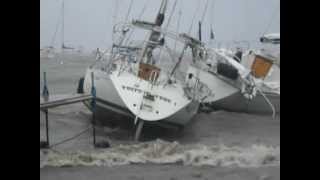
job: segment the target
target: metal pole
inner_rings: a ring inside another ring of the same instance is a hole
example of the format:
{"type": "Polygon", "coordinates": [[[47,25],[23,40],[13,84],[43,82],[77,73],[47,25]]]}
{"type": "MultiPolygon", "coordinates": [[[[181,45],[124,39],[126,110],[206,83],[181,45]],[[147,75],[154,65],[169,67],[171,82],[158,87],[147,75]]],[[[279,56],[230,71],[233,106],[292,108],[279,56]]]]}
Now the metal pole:
{"type": "Polygon", "coordinates": [[[93,125],[93,144],[95,147],[96,143],[96,137],[95,124],[95,113],[93,109],[93,114],[92,115],[93,123],[92,121],[93,125]]]}
{"type": "MultiPolygon", "coordinates": [[[[49,91],[47,85],[46,72],[44,72],[44,86],[42,94],[44,101],[48,101],[49,99],[49,91]]],[[[46,127],[46,146],[49,147],[49,129],[48,114],[48,109],[45,109],[44,111],[45,115],[46,127]]]]}
{"type": "Polygon", "coordinates": [[[91,103],[92,109],[92,116],[93,132],[93,144],[95,147],[96,143],[96,136],[95,123],[95,119],[96,103],[96,91],[94,83],[94,74],[95,73],[91,72],[91,80],[92,84],[91,93],[93,97],[92,100],[92,105],[91,103]]]}
{"type": "Polygon", "coordinates": [[[143,120],[139,120],[135,134],[134,140],[136,141],[140,141],[139,140],[142,130],[144,123],[144,121],[143,120]]]}
{"type": "Polygon", "coordinates": [[[64,20],[65,16],[64,18],[65,14],[64,16],[65,10],[65,4],[64,0],[62,2],[62,49],[63,51],[65,46],[64,43],[64,28],[65,24],[64,20]]]}
{"type": "Polygon", "coordinates": [[[49,129],[48,114],[48,109],[45,110],[46,125],[46,136],[47,146],[49,146],[49,129]]]}

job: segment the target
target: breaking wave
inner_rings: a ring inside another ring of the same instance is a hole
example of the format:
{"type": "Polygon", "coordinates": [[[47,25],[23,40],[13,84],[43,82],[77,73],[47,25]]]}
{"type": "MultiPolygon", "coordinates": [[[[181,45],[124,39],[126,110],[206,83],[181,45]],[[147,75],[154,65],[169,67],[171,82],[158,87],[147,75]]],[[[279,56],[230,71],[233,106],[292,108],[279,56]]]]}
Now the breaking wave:
{"type": "Polygon", "coordinates": [[[261,145],[253,145],[249,147],[228,147],[224,145],[209,146],[201,145],[182,145],[177,142],[169,142],[160,140],[150,142],[140,143],[132,145],[122,145],[102,151],[88,152],[60,152],[49,150],[45,151],[40,149],[40,168],[47,166],[61,167],[76,166],[112,166],[147,163],[162,164],[176,164],[198,166],[206,166],[204,165],[223,167],[229,166],[250,167],[255,167],[275,165],[280,165],[280,147],[276,147],[261,145]]]}

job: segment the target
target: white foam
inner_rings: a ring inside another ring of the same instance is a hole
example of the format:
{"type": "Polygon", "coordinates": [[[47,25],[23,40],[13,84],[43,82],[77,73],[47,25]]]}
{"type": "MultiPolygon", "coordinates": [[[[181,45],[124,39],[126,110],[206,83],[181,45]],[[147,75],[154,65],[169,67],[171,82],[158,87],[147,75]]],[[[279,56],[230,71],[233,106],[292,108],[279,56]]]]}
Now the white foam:
{"type": "Polygon", "coordinates": [[[122,145],[99,152],[68,152],[60,153],[52,151],[48,151],[46,154],[40,151],[40,168],[47,166],[63,167],[66,166],[114,166],[141,163],[170,164],[177,164],[197,166],[202,166],[206,165],[213,166],[222,166],[257,167],[261,166],[280,165],[280,147],[274,147],[262,145],[253,145],[249,147],[228,147],[224,145],[209,146],[201,145],[181,145],[176,142],[168,142],[160,140],[155,141],[130,145],[122,145]]]}

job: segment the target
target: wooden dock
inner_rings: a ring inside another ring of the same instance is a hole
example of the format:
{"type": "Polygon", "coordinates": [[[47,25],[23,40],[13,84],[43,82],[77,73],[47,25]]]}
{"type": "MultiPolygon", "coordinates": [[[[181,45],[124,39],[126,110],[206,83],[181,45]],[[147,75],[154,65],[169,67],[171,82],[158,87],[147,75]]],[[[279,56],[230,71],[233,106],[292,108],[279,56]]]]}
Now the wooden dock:
{"type": "Polygon", "coordinates": [[[49,101],[44,101],[44,99],[42,98],[40,98],[40,110],[45,110],[47,109],[56,107],[66,105],[72,104],[89,100],[90,100],[94,97],[90,94],[77,94],[75,95],[69,95],[65,97],[61,98],[54,98],[47,100],[49,101]]]}
{"type": "MultiPolygon", "coordinates": [[[[48,109],[53,108],[66,105],[73,104],[81,102],[93,100],[91,101],[92,105],[91,109],[92,111],[92,118],[93,138],[93,143],[94,147],[104,148],[109,147],[109,143],[108,142],[96,143],[95,122],[95,118],[96,96],[96,92],[94,84],[94,75],[95,74],[91,73],[91,80],[92,84],[91,93],[89,94],[77,94],[67,95],[63,97],[51,96],[50,98],[49,93],[47,86],[46,77],[46,72],[44,72],[44,86],[42,94],[42,97],[40,97],[40,111],[42,111],[45,113],[46,129],[46,141],[40,141],[40,149],[43,148],[51,148],[49,141],[49,130],[48,109]]],[[[75,135],[75,137],[67,139],[59,143],[55,144],[56,145],[67,142],[71,139],[71,140],[76,137],[75,135]]]]}

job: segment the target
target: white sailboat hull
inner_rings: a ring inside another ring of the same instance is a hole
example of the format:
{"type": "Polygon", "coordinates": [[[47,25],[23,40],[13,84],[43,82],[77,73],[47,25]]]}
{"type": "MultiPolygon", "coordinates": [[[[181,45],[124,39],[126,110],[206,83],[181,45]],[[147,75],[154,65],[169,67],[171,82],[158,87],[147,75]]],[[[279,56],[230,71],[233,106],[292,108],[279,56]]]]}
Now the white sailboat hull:
{"type": "MultiPolygon", "coordinates": [[[[127,92],[125,87],[130,87],[133,81],[125,81],[119,77],[122,77],[122,75],[118,77],[113,75],[97,69],[88,69],[85,76],[84,85],[84,92],[89,93],[91,90],[91,72],[94,72],[94,81],[96,89],[97,95],[97,107],[99,111],[105,114],[114,114],[123,115],[130,118],[130,119],[134,120],[136,116],[143,120],[153,122],[163,122],[179,126],[184,126],[191,121],[194,116],[198,111],[199,103],[194,101],[186,101],[180,103],[185,103],[181,109],[175,110],[171,110],[173,113],[169,113],[171,108],[173,107],[160,105],[159,109],[158,120],[156,115],[149,112],[144,112],[145,114],[135,111],[133,106],[130,107],[131,102],[137,102],[134,96],[133,91],[130,96],[127,96],[127,92]],[[169,112],[160,118],[159,114],[162,115],[161,111],[167,111],[169,112]],[[127,86],[124,86],[117,84],[117,83],[123,83],[127,86]]],[[[140,107],[138,102],[135,107],[140,107]]],[[[141,93],[140,97],[143,95],[141,93]]]]}
{"type": "MultiPolygon", "coordinates": [[[[240,91],[229,96],[214,102],[210,105],[215,109],[221,109],[229,111],[240,112],[251,113],[262,114],[273,113],[272,109],[261,94],[259,93],[251,100],[244,98],[240,91]]],[[[257,84],[266,96],[270,102],[274,107],[276,113],[280,113],[280,89],[275,90],[271,90],[265,89],[261,84],[257,84]]],[[[274,83],[279,86],[280,82],[280,69],[277,65],[273,65],[269,73],[263,82],[266,84],[270,83],[274,83]]],[[[254,60],[254,55],[245,55],[242,59],[241,64],[246,68],[250,69],[252,64],[254,60]]]]}
{"type": "MultiPolygon", "coordinates": [[[[242,94],[239,92],[230,96],[215,102],[211,104],[212,108],[217,109],[221,109],[234,112],[257,113],[255,114],[271,114],[273,113],[271,108],[269,104],[267,103],[262,95],[258,93],[256,97],[251,100],[245,99],[242,94]]],[[[276,113],[280,113],[280,94],[272,93],[265,93],[270,102],[272,103],[275,109],[276,113]]]]}
{"type": "Polygon", "coordinates": [[[189,74],[191,73],[197,77],[201,83],[203,83],[210,91],[209,95],[204,94],[203,96],[205,97],[202,102],[207,103],[211,103],[219,100],[232,95],[239,91],[239,89],[235,87],[218,76],[209,72],[204,71],[200,69],[190,66],[187,73],[189,74]]]}

